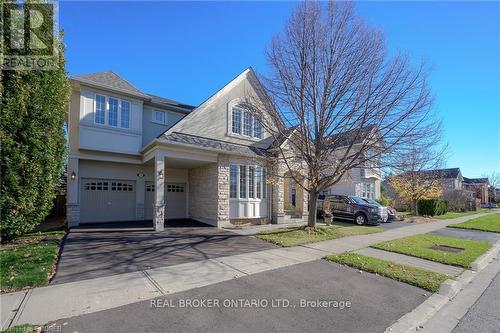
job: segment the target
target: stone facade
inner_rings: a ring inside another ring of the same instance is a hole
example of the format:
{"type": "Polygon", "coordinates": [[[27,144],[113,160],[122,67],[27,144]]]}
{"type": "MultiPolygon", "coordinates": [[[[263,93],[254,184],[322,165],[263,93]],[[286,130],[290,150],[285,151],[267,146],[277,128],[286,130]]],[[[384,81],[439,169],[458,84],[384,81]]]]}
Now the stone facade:
{"type": "Polygon", "coordinates": [[[80,222],[80,205],[78,204],[67,204],[67,217],[68,227],[71,227],[78,226],[80,222]]]}
{"type": "Polygon", "coordinates": [[[189,181],[189,206],[190,218],[216,226],[218,225],[218,188],[218,164],[214,163],[211,163],[191,170],[190,168],[188,177],[189,181]]]}
{"type": "Polygon", "coordinates": [[[229,188],[230,166],[230,158],[226,155],[219,155],[218,162],[217,176],[218,184],[217,205],[218,209],[217,217],[218,227],[230,224],[229,223],[229,188]]]}

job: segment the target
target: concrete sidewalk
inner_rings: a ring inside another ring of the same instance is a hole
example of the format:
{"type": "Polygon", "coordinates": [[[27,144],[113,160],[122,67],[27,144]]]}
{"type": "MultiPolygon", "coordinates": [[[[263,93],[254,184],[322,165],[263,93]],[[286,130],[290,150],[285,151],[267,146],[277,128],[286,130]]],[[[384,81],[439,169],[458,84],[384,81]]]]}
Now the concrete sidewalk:
{"type": "Polygon", "coordinates": [[[423,224],[411,225],[374,234],[354,236],[289,248],[281,248],[217,258],[166,267],[111,276],[38,288],[7,294],[0,295],[2,329],[18,324],[27,323],[44,323],[55,320],[104,310],[164,295],[209,285],[261,272],[316,260],[326,255],[361,249],[376,243],[437,230],[445,227],[450,224],[463,222],[489,213],[423,224]]]}

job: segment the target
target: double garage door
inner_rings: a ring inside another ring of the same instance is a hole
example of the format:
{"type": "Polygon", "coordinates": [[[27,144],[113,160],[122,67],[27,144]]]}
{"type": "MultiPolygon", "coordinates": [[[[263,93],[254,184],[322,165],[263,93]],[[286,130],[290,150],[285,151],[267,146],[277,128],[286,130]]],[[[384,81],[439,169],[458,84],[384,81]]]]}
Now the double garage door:
{"type": "MultiPolygon", "coordinates": [[[[128,180],[106,179],[97,179],[83,178],[81,183],[80,200],[80,218],[82,223],[90,222],[130,221],[135,220],[136,202],[136,182],[128,180]]],[[[181,218],[186,218],[186,191],[185,184],[171,184],[169,183],[165,185],[165,192],[167,205],[166,216],[167,219],[181,218]]],[[[151,182],[146,182],[145,197],[145,219],[153,219],[154,184],[151,182]]]]}

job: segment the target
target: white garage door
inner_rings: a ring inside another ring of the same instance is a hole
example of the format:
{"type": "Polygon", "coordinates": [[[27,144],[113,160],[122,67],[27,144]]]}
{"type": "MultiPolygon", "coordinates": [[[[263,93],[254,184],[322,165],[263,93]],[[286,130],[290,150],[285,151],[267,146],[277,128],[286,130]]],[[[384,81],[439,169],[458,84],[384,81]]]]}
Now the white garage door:
{"type": "MultiPolygon", "coordinates": [[[[166,209],[166,219],[174,219],[187,218],[186,194],[187,192],[186,183],[165,183],[166,209]]],[[[153,211],[154,195],[155,187],[153,182],[146,182],[145,214],[145,219],[149,220],[153,218],[153,211]]]]}
{"type": "Polygon", "coordinates": [[[98,222],[121,221],[129,221],[135,219],[135,200],[136,196],[135,181],[120,180],[112,179],[93,179],[83,178],[81,184],[80,198],[81,222],[98,222]]]}

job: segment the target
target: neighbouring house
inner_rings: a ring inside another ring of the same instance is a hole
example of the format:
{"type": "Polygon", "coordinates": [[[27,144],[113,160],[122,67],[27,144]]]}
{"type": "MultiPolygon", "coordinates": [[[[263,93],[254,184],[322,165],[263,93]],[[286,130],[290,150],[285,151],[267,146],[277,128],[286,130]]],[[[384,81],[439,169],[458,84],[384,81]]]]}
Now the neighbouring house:
{"type": "Polygon", "coordinates": [[[479,199],[481,204],[484,204],[489,202],[489,196],[488,189],[489,183],[488,178],[468,178],[464,177],[463,179],[463,183],[464,189],[474,192],[476,198],[479,199]]]}
{"type": "MultiPolygon", "coordinates": [[[[87,223],[152,220],[157,230],[162,230],[165,219],[192,219],[218,227],[246,223],[284,223],[293,217],[285,214],[285,207],[293,206],[295,218],[306,219],[308,211],[308,194],[288,177],[286,166],[277,159],[276,149],[288,144],[286,135],[276,139],[262,125],[261,120],[270,114],[256,114],[247,110],[244,101],[248,95],[254,100],[266,100],[266,95],[252,69],[248,68],[197,107],[143,92],[114,72],[110,71],[71,77],[72,91],[68,113],[69,147],[67,198],[67,220],[70,228],[87,223]],[[276,182],[266,182],[266,174],[281,175],[276,182]]],[[[297,164],[296,179],[304,176],[304,167],[297,164]]]]}
{"type": "MultiPolygon", "coordinates": [[[[379,167],[374,159],[369,159],[371,160],[361,166],[349,170],[344,174],[339,182],[328,189],[325,194],[352,195],[358,196],[369,199],[380,199],[381,195],[381,173],[379,167]]],[[[356,149],[356,144],[360,144],[362,139],[364,138],[376,136],[377,129],[373,126],[362,127],[362,133],[359,135],[352,135],[348,132],[339,134],[341,137],[339,141],[339,147],[335,150],[342,152],[342,146],[347,145],[354,140],[358,140],[353,144],[353,149],[356,149]]],[[[356,129],[351,132],[357,131],[356,129]]]]}

